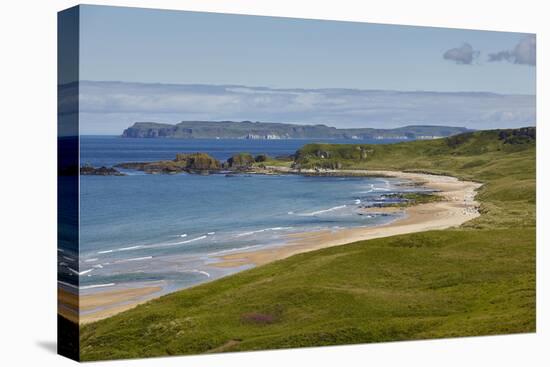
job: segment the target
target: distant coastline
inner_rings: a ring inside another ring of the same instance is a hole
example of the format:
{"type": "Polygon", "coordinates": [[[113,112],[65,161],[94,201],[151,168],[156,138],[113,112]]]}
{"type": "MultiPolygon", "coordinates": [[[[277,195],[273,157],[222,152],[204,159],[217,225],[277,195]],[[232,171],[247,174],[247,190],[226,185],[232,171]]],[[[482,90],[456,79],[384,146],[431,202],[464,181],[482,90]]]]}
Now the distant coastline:
{"type": "Polygon", "coordinates": [[[170,124],[151,122],[137,122],[123,131],[122,137],[131,138],[166,138],[189,139],[237,139],[260,140],[295,139],[348,139],[352,140],[373,139],[377,140],[384,139],[393,139],[406,141],[411,140],[428,140],[455,135],[473,130],[462,127],[422,125],[413,125],[390,129],[362,128],[336,128],[321,124],[311,125],[305,125],[286,123],[254,122],[250,121],[183,121],[175,125],[170,124]]]}

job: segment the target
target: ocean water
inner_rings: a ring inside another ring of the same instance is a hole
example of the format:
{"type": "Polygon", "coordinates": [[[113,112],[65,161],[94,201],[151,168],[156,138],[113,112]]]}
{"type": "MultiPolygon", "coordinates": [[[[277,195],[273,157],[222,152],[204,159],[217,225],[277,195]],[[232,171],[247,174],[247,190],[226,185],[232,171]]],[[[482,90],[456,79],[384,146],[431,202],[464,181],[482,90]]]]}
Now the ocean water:
{"type": "Polygon", "coordinates": [[[136,138],[124,138],[113,136],[81,136],[80,141],[81,152],[80,157],[81,164],[89,163],[95,166],[111,166],[121,162],[144,161],[156,161],[164,159],[173,159],[177,153],[207,152],[216,159],[225,160],[235,153],[246,152],[253,154],[267,154],[273,157],[294,154],[299,148],[308,143],[371,144],[391,143],[400,142],[400,140],[391,139],[381,140],[362,140],[336,139],[332,140],[310,139],[271,140],[211,139],[158,139],[136,138]]]}
{"type": "MultiPolygon", "coordinates": [[[[384,200],[380,195],[395,192],[416,190],[395,179],[381,178],[308,177],[296,175],[234,175],[214,174],[206,176],[189,174],[167,175],[151,175],[127,170],[128,176],[80,176],[80,253],[79,274],[69,271],[68,275],[79,276],[81,292],[90,292],[100,289],[157,283],[163,286],[166,292],[194,285],[238,271],[243,268],[221,268],[210,266],[221,256],[232,252],[284,245],[289,234],[324,229],[337,231],[343,228],[380,225],[397,218],[389,215],[363,215],[359,207],[384,200]]],[[[301,140],[258,141],[238,140],[195,140],[127,139],[112,137],[84,137],[80,141],[81,163],[110,166],[121,162],[144,161],[171,159],[179,152],[206,152],[223,161],[236,152],[266,153],[273,156],[290,154],[309,141],[301,140]]]]}

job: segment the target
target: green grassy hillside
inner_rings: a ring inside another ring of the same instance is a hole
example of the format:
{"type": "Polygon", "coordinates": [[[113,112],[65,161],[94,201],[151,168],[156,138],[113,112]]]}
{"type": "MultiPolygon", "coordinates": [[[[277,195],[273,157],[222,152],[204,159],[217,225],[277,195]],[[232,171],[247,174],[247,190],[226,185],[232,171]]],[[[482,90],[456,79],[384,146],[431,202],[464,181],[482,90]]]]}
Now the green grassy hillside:
{"type": "Polygon", "coordinates": [[[295,163],[303,167],[326,167],[332,163],[351,168],[416,170],[451,174],[484,182],[479,198],[483,206],[483,216],[460,228],[384,238],[350,244],[298,255],[206,284],[162,297],[110,318],[81,327],[81,358],[87,360],[297,347],[508,333],[531,332],[535,330],[535,140],[533,129],[469,133],[446,139],[379,146],[308,145],[298,152],[295,163]]]}
{"type": "Polygon", "coordinates": [[[449,138],[426,141],[418,141],[386,145],[351,145],[309,144],[298,151],[295,166],[305,168],[383,169],[409,171],[416,171],[450,175],[465,179],[479,181],[485,183],[478,196],[482,203],[483,217],[467,224],[469,226],[486,227],[519,225],[532,227],[535,223],[535,204],[536,200],[535,187],[535,151],[536,145],[535,128],[518,129],[481,131],[457,135],[449,138]]]}

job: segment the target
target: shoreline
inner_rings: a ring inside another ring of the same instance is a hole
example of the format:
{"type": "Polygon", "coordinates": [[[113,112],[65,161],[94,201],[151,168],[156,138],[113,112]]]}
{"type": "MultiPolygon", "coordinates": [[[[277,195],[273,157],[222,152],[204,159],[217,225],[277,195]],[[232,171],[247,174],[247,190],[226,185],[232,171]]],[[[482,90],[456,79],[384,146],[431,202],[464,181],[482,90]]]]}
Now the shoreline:
{"type": "Polygon", "coordinates": [[[69,320],[82,324],[88,323],[106,318],[129,309],[154,298],[164,289],[159,286],[146,286],[148,287],[130,288],[100,292],[79,296],[65,289],[58,287],[58,304],[62,306],[58,313],[69,320]]]}
{"type": "MultiPolygon", "coordinates": [[[[317,231],[297,233],[287,236],[287,241],[284,245],[251,251],[236,252],[218,257],[219,260],[208,265],[221,268],[230,268],[248,265],[259,266],[298,254],[329,247],[347,244],[359,241],[389,236],[455,227],[479,216],[477,209],[479,203],[475,200],[476,190],[483,185],[472,181],[463,181],[451,176],[396,171],[374,170],[294,170],[287,167],[276,167],[268,166],[264,172],[254,172],[258,174],[268,173],[331,176],[393,177],[408,180],[416,185],[435,190],[434,194],[442,196],[443,200],[431,203],[414,205],[402,208],[387,207],[379,208],[363,208],[364,213],[402,212],[404,216],[393,221],[379,226],[341,229],[335,231],[326,229],[317,231]]],[[[99,292],[81,296],[79,301],[73,293],[60,289],[60,300],[65,300],[64,304],[70,306],[79,305],[81,312],[79,318],[75,310],[64,307],[65,311],[59,313],[73,321],[83,324],[103,319],[127,310],[164,294],[161,287],[143,287],[99,292]]]]}
{"type": "MultiPolygon", "coordinates": [[[[479,203],[475,200],[476,190],[483,185],[472,181],[462,181],[455,177],[420,173],[412,173],[396,171],[370,171],[354,170],[355,175],[365,173],[365,175],[401,178],[412,181],[424,187],[437,190],[434,194],[442,196],[443,200],[431,203],[421,204],[403,208],[365,208],[364,213],[403,212],[405,216],[389,223],[378,226],[342,229],[337,231],[325,230],[295,234],[289,236],[289,241],[286,245],[278,247],[230,254],[221,257],[221,262],[211,264],[211,266],[228,267],[250,264],[257,266],[298,254],[329,247],[343,245],[354,242],[390,236],[434,230],[440,230],[458,226],[480,215],[477,209],[479,203]]],[[[327,171],[327,173],[346,174],[347,170],[327,171]]]]}

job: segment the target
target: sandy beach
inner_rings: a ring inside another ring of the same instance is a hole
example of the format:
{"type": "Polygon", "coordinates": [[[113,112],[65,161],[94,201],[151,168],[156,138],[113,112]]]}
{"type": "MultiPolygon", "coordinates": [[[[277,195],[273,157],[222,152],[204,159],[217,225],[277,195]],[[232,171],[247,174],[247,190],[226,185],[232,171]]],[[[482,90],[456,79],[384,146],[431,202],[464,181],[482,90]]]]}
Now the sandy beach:
{"type": "Polygon", "coordinates": [[[113,290],[78,296],[74,293],[58,288],[58,301],[64,306],[60,308],[60,314],[70,320],[82,324],[106,318],[136,306],[151,299],[163,289],[157,286],[155,287],[132,288],[117,290],[113,290]],[[80,309],[80,315],[75,311],[80,309]]]}
{"type": "Polygon", "coordinates": [[[388,224],[374,227],[344,229],[336,231],[326,230],[314,232],[307,232],[289,236],[289,242],[283,246],[266,249],[231,254],[222,257],[221,261],[211,265],[223,267],[232,267],[247,264],[261,265],[301,253],[358,241],[403,234],[456,227],[480,215],[477,209],[479,204],[475,201],[476,190],[480,187],[480,183],[468,181],[462,181],[454,177],[437,175],[391,171],[365,171],[355,170],[351,171],[340,170],[327,172],[341,175],[346,174],[394,177],[412,181],[424,187],[439,191],[435,194],[442,196],[442,201],[401,208],[368,208],[363,211],[374,213],[402,211],[405,216],[388,224]]]}
{"type": "MultiPolygon", "coordinates": [[[[436,194],[442,197],[441,201],[400,208],[363,208],[364,214],[402,211],[402,217],[390,223],[380,226],[306,232],[287,236],[285,244],[259,250],[238,252],[222,256],[211,266],[228,268],[249,265],[258,266],[297,254],[329,247],[365,240],[396,235],[455,227],[479,216],[478,204],[475,200],[476,190],[481,186],[480,182],[460,181],[456,177],[392,171],[350,170],[323,171],[326,175],[377,176],[393,177],[409,181],[429,189],[437,190],[436,194]]],[[[60,289],[60,300],[66,307],[62,307],[62,314],[69,319],[77,321],[75,309],[80,306],[81,313],[78,320],[81,324],[106,318],[136,306],[153,298],[161,291],[161,287],[145,287],[101,292],[80,296],[80,303],[73,294],[60,289]]],[[[282,167],[272,168],[278,172],[293,173],[289,169],[282,167]]],[[[301,174],[318,174],[316,171],[300,171],[301,174]]]]}

